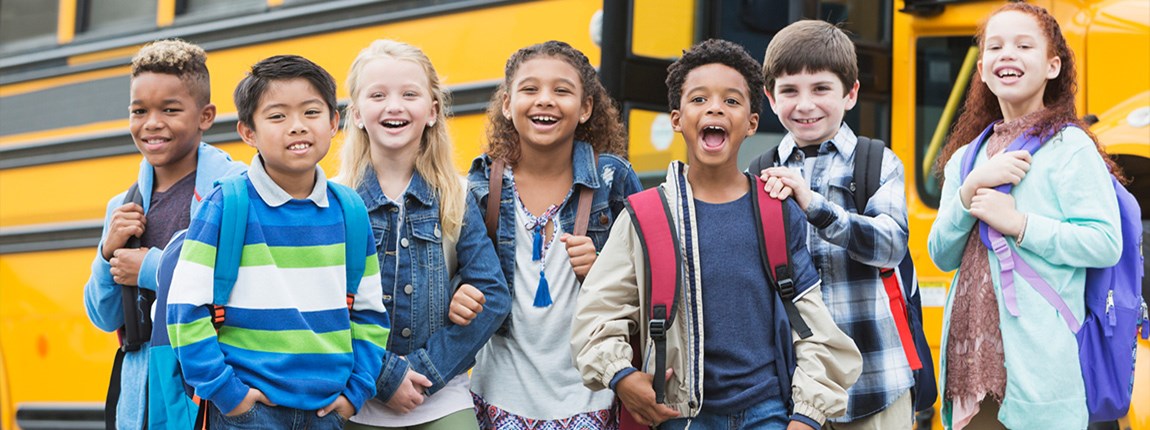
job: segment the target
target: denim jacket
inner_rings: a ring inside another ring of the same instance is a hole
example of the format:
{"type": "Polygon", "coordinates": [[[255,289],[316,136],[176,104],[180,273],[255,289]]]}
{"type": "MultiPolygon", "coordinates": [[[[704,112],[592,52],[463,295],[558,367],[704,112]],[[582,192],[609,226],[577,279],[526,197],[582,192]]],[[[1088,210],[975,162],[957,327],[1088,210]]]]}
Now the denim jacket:
{"type": "MultiPolygon", "coordinates": [[[[613,154],[598,154],[597,172],[592,169],[594,153],[591,144],[575,140],[572,155],[574,185],[582,185],[595,189],[592,203],[587,232],[597,250],[602,250],[615,219],[625,212],[625,198],[631,194],[643,190],[638,177],[627,161],[613,154]]],[[[513,283],[515,271],[515,195],[510,177],[503,175],[496,251],[511,294],[515,294],[513,283]]],[[[480,213],[486,216],[490,171],[492,160],[486,153],[474,159],[468,174],[469,192],[480,213]]],[[[573,232],[578,202],[577,193],[572,193],[560,210],[559,215],[563,231],[573,232]]],[[[506,334],[506,328],[500,330],[497,334],[506,334]]]]}
{"type": "Polygon", "coordinates": [[[387,347],[388,354],[377,382],[377,398],[386,402],[397,390],[409,367],[427,377],[433,384],[425,393],[431,395],[443,388],[451,379],[470,368],[478,351],[501,324],[510,311],[510,297],[493,248],[487,237],[482,217],[474,205],[468,204],[459,236],[454,245],[455,259],[444,250],[444,234],[440,222],[438,197],[419,173],[415,172],[402,199],[403,209],[383,194],[374,171],[369,168],[356,190],[365,202],[375,238],[380,262],[384,304],[393,321],[387,347]],[[484,310],[467,326],[453,325],[447,317],[455,287],[460,283],[472,284],[486,296],[484,310]],[[401,212],[405,218],[398,230],[401,212]],[[457,267],[448,267],[454,261],[457,267]]]}

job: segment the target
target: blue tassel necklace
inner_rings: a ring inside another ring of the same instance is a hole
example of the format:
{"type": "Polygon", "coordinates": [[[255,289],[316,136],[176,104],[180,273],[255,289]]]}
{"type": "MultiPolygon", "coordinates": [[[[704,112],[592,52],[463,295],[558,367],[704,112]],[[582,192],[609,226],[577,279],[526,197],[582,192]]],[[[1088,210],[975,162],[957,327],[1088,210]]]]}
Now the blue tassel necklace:
{"type": "Polygon", "coordinates": [[[553,304],[548,281],[545,274],[545,264],[547,253],[558,232],[558,228],[553,227],[549,238],[545,238],[547,224],[552,221],[557,222],[557,215],[562,205],[554,204],[548,207],[542,214],[537,217],[528,210],[519,195],[517,187],[513,185],[516,199],[528,219],[524,227],[532,236],[532,262],[537,263],[539,267],[539,281],[533,303],[533,307],[546,308],[553,304]]]}

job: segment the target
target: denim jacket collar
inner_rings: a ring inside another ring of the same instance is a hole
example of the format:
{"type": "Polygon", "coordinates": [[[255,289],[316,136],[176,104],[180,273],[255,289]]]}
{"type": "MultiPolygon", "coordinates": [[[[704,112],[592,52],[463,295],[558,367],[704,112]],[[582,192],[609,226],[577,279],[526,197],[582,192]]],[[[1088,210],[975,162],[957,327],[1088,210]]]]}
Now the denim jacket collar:
{"type": "MultiPolygon", "coordinates": [[[[855,148],[857,144],[857,137],[846,123],[844,122],[834,137],[829,141],[823,143],[820,147],[819,153],[829,153],[832,148],[841,154],[846,159],[851,159],[855,148]]],[[[783,161],[788,160],[794,155],[793,152],[798,148],[792,133],[788,133],[782,140],[778,146],[778,159],[783,161]]]]}
{"type": "MultiPolygon", "coordinates": [[[[372,168],[368,167],[364,172],[362,181],[357,185],[356,190],[364,199],[365,204],[369,212],[394,201],[387,197],[380,188],[378,177],[372,168]]],[[[430,186],[416,170],[413,174],[403,196],[411,196],[425,206],[432,206],[436,201],[434,193],[430,186]]]]}
{"type": "Polygon", "coordinates": [[[591,144],[578,140],[574,142],[573,155],[573,180],[574,184],[583,185],[593,189],[598,189],[600,186],[600,178],[598,172],[595,152],[591,144]]]}

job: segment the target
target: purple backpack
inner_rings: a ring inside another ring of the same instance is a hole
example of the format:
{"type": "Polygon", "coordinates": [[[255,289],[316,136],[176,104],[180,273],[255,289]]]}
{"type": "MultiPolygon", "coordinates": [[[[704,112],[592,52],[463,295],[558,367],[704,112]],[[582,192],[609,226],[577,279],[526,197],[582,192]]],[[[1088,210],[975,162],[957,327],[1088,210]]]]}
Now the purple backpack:
{"type": "MultiPolygon", "coordinates": [[[[1130,405],[1133,386],[1134,363],[1139,324],[1144,339],[1150,335],[1146,304],[1140,295],[1144,266],[1141,250],[1142,229],[1140,208],[1133,195],[1112,177],[1121,217],[1122,253],[1117,264],[1111,267],[1087,269],[1085,285],[1086,316],[1081,325],[1061,297],[1017,254],[1013,253],[1003,235],[982,222],[978,222],[982,244],[995,253],[1000,263],[1002,295],[1006,307],[1013,317],[1019,316],[1012,272],[1017,272],[1058,311],[1077,338],[1090,422],[1113,421],[1126,415],[1130,405]]],[[[993,129],[993,124],[969,145],[961,164],[961,181],[965,179],[973,168],[980,148],[993,129]]],[[[1034,136],[1022,135],[1003,151],[1026,150],[1033,154],[1042,146],[1042,140],[1034,136]]],[[[1012,184],[996,186],[997,191],[1010,194],[1012,184]]]]}

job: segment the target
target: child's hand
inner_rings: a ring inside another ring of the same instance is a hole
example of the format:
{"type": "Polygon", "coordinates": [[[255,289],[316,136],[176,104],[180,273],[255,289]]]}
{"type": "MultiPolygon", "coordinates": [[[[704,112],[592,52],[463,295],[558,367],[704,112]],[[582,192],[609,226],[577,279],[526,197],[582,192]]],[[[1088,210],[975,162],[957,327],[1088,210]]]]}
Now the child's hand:
{"type": "MultiPolygon", "coordinates": [[[[653,376],[641,371],[636,371],[624,377],[615,386],[616,393],[634,419],[641,425],[656,426],[667,420],[680,416],[677,411],[663,404],[656,403],[654,390],[652,384],[653,376]]],[[[670,380],[673,373],[673,369],[667,369],[666,379],[670,380]]]]}
{"type": "Polygon", "coordinates": [[[110,272],[115,282],[120,285],[129,286],[137,286],[138,282],[139,270],[148,251],[148,248],[120,248],[113,251],[113,257],[109,261],[111,267],[110,272]]]}
{"type": "Polygon", "coordinates": [[[991,227],[1005,235],[1017,237],[1024,227],[1024,215],[1015,208],[1015,201],[1012,196],[990,188],[982,188],[977,190],[971,200],[970,209],[971,214],[991,227]]]}
{"type": "Polygon", "coordinates": [[[592,240],[587,236],[577,236],[565,233],[558,239],[565,244],[573,270],[581,283],[597,258],[595,246],[592,240]]]}
{"type": "Polygon", "coordinates": [[[766,184],[765,191],[773,198],[783,200],[793,195],[800,208],[805,211],[810,202],[812,193],[808,185],[799,172],[786,167],[772,167],[764,170],[761,177],[766,184]]]}
{"type": "Polygon", "coordinates": [[[133,236],[140,237],[144,232],[146,221],[143,209],[140,205],[133,203],[128,203],[117,208],[113,211],[109,227],[108,235],[105,239],[102,250],[104,260],[112,260],[114,251],[125,246],[129,238],[133,236]]]}
{"type": "Polygon", "coordinates": [[[248,392],[238,406],[226,414],[227,416],[232,417],[248,412],[254,406],[256,402],[259,402],[269,406],[276,406],[260,390],[253,388],[249,388],[248,392]]]}
{"type": "Polygon", "coordinates": [[[965,207],[970,207],[970,200],[978,189],[985,188],[991,188],[1008,183],[1016,185],[1025,177],[1030,167],[1031,155],[1028,151],[1022,150],[999,153],[986,162],[976,167],[970,172],[960,188],[960,196],[965,207]]]}
{"type": "Polygon", "coordinates": [[[355,409],[344,395],[340,395],[337,399],[327,406],[317,411],[317,416],[323,417],[334,411],[336,413],[345,421],[355,414],[355,409]]]}
{"type": "Polygon", "coordinates": [[[791,421],[788,426],[786,430],[818,430],[800,421],[791,421]]]}
{"type": "Polygon", "coordinates": [[[396,391],[386,403],[387,407],[399,413],[406,414],[423,403],[425,399],[424,391],[432,385],[431,381],[421,374],[409,368],[402,382],[396,391]]]}
{"type": "Polygon", "coordinates": [[[449,320],[453,323],[459,326],[467,326],[482,310],[486,300],[484,294],[472,285],[464,283],[458,288],[453,297],[449,309],[449,320]]]}

